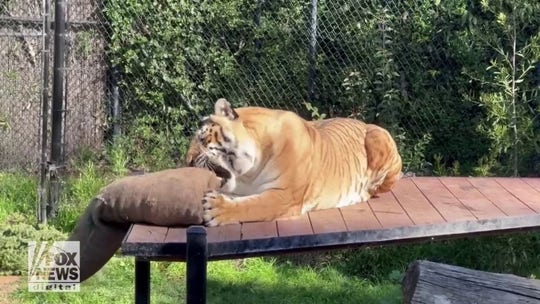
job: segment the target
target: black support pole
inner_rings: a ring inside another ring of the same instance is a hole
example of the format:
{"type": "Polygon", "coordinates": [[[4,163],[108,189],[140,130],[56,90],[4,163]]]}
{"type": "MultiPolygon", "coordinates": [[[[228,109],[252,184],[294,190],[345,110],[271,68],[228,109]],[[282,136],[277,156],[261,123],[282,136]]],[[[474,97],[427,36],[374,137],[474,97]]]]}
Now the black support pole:
{"type": "Polygon", "coordinates": [[[63,107],[64,85],[65,49],[65,27],[66,5],[66,0],[55,0],[55,15],[54,38],[54,57],[53,80],[52,113],[51,148],[51,160],[53,164],[58,166],[61,162],[63,149],[62,144],[62,127],[64,110],[63,107]]]}
{"type": "Polygon", "coordinates": [[[60,183],[58,173],[63,161],[63,146],[64,96],[65,48],[65,26],[67,5],[65,0],[55,0],[54,50],[52,106],[51,150],[50,163],[48,170],[48,175],[50,179],[49,198],[47,206],[47,217],[53,216],[56,211],[60,190],[60,183]]]}
{"type": "Polygon", "coordinates": [[[48,130],[49,108],[49,77],[50,45],[51,24],[50,15],[50,4],[49,0],[45,0],[43,3],[43,24],[42,22],[43,32],[42,59],[42,82],[41,107],[42,111],[41,116],[40,139],[41,143],[40,174],[38,197],[38,221],[43,224],[47,224],[47,208],[48,202],[47,195],[46,182],[48,154],[48,130]]]}
{"type": "Polygon", "coordinates": [[[207,264],[207,248],[206,229],[202,226],[190,226],[187,230],[187,235],[186,270],[187,274],[186,287],[186,295],[187,293],[186,302],[188,304],[202,304],[206,303],[207,264]]]}
{"type": "Polygon", "coordinates": [[[136,259],[135,262],[135,304],[150,304],[150,261],[146,260],[142,260],[136,259]]]}

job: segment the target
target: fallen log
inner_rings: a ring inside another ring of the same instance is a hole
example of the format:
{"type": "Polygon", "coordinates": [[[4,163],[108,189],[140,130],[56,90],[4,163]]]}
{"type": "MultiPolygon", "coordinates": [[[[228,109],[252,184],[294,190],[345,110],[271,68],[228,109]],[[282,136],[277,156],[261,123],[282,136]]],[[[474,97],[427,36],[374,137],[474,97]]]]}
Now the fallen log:
{"type": "Polygon", "coordinates": [[[509,274],[493,273],[427,261],[416,261],[410,264],[402,281],[403,304],[426,304],[430,303],[437,304],[483,304],[540,303],[540,280],[529,279],[509,274]]]}

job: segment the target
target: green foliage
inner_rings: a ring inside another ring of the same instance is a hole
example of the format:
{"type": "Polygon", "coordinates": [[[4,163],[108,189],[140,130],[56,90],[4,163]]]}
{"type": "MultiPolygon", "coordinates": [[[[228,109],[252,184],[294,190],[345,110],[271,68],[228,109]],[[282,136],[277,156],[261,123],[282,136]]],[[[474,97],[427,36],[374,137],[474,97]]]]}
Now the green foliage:
{"type": "Polygon", "coordinates": [[[484,38],[479,40],[494,52],[486,69],[488,73],[481,79],[485,86],[491,89],[481,93],[480,98],[480,103],[486,110],[486,116],[483,123],[479,125],[479,130],[491,140],[490,151],[488,157],[491,162],[498,161],[507,165],[497,168],[499,172],[516,176],[523,167],[520,163],[522,159],[528,160],[531,153],[537,154],[538,148],[539,125],[537,120],[540,109],[540,104],[536,103],[539,90],[539,86],[534,84],[535,80],[536,66],[540,60],[540,23],[537,17],[540,10],[540,5],[530,3],[526,1],[514,1],[510,3],[503,1],[482,1],[481,6],[483,12],[492,15],[495,21],[485,25],[491,32],[497,32],[500,36],[492,40],[484,38]],[[531,31],[531,34],[526,36],[520,33],[531,31]]]}
{"type": "Polygon", "coordinates": [[[406,133],[402,133],[400,134],[394,135],[398,148],[400,154],[402,158],[403,167],[402,171],[406,173],[409,172],[418,173],[418,175],[425,175],[429,173],[431,167],[431,163],[427,161],[426,152],[427,147],[432,139],[431,134],[425,134],[419,141],[412,140],[406,136],[406,133]]]}
{"type": "MultiPolygon", "coordinates": [[[[345,111],[353,108],[352,115],[366,121],[379,124],[385,127],[394,129],[398,127],[398,114],[401,108],[399,87],[398,86],[400,75],[397,64],[394,60],[393,40],[396,35],[395,30],[395,16],[388,8],[378,5],[373,7],[373,11],[366,12],[365,24],[358,23],[358,27],[366,30],[367,34],[357,32],[357,36],[352,36],[351,39],[358,40],[371,39],[372,47],[368,50],[373,58],[369,63],[370,67],[366,66],[352,66],[353,70],[343,81],[345,101],[340,104],[345,111]]],[[[335,15],[332,10],[325,13],[335,15]]],[[[341,117],[348,112],[340,112],[341,117]]]]}
{"type": "Polygon", "coordinates": [[[51,226],[43,225],[28,225],[29,217],[20,213],[13,213],[7,219],[0,221],[0,274],[12,274],[21,275],[26,273],[28,262],[27,257],[28,247],[28,242],[33,241],[51,241],[64,240],[66,236],[51,226]]]}
{"type": "Polygon", "coordinates": [[[189,144],[189,138],[183,135],[175,135],[180,133],[181,126],[166,126],[161,129],[155,129],[146,123],[153,120],[158,121],[158,117],[147,117],[141,119],[134,123],[133,128],[124,138],[120,140],[121,143],[119,148],[124,156],[129,156],[131,165],[140,169],[145,169],[149,171],[155,171],[175,167],[175,164],[181,160],[187,151],[189,144]]]}
{"type": "Polygon", "coordinates": [[[36,190],[37,184],[35,178],[21,173],[8,173],[0,172],[0,274],[23,274],[27,266],[26,254],[28,241],[50,240],[59,234],[53,228],[42,226],[36,226],[30,223],[35,223],[37,196],[36,190]]]}
{"type": "Polygon", "coordinates": [[[433,166],[433,174],[436,176],[460,176],[460,165],[459,161],[455,160],[450,168],[446,166],[445,166],[442,160],[442,156],[439,154],[435,154],[433,157],[434,161],[433,166]]]}
{"type": "Polygon", "coordinates": [[[129,141],[121,137],[117,137],[119,138],[115,138],[113,143],[109,144],[107,151],[107,157],[109,165],[110,170],[117,176],[121,176],[125,175],[128,171],[128,165],[130,161],[129,155],[127,151],[127,146],[129,143],[129,141]]]}
{"type": "Polygon", "coordinates": [[[100,156],[98,152],[94,149],[87,147],[82,147],[78,149],[78,150],[70,160],[70,168],[72,168],[77,171],[78,171],[89,163],[93,163],[95,164],[99,163],[100,159],[100,156]]]}
{"type": "Polygon", "coordinates": [[[268,89],[277,85],[265,83],[266,78],[258,77],[258,58],[265,58],[264,65],[300,87],[305,87],[305,76],[302,69],[280,70],[284,63],[283,59],[299,62],[306,62],[304,50],[298,42],[300,36],[289,41],[282,37],[292,37],[287,34],[301,24],[300,12],[295,12],[301,1],[280,1],[276,4],[269,2],[264,4],[264,13],[261,18],[270,15],[274,21],[266,22],[259,27],[255,26],[251,17],[258,8],[255,1],[206,2],[196,2],[170,0],[158,2],[107,0],[103,11],[110,24],[112,33],[109,54],[111,64],[120,68],[122,75],[120,86],[125,93],[123,99],[127,136],[134,141],[136,155],[132,159],[136,166],[149,166],[157,169],[172,166],[185,144],[185,138],[196,124],[198,115],[209,112],[218,97],[227,97],[236,105],[246,105],[255,96],[264,100],[280,100],[284,102],[295,97],[288,92],[268,89]],[[264,40],[267,47],[256,49],[252,45],[264,40]],[[242,91],[238,84],[243,84],[248,91],[242,91]],[[235,92],[231,87],[240,88],[235,92]],[[150,159],[145,159],[148,155],[152,155],[150,159]]]}
{"type": "MultiPolygon", "coordinates": [[[[352,2],[348,0],[320,2],[318,9],[317,51],[315,61],[315,98],[306,103],[309,61],[307,51],[309,8],[305,1],[258,1],[234,0],[225,2],[168,0],[156,2],[109,0],[104,2],[104,13],[110,25],[111,37],[107,55],[112,65],[121,71],[120,84],[127,144],[124,149],[130,157],[129,165],[151,169],[173,167],[185,150],[187,139],[200,116],[209,112],[216,98],[226,97],[236,106],[253,104],[294,110],[311,119],[340,116],[353,117],[382,125],[395,134],[408,134],[400,140],[409,169],[428,174],[435,155],[439,155],[436,174],[539,174],[540,169],[529,164],[540,163],[540,114],[538,64],[540,60],[540,4],[524,0],[420,1],[393,5],[379,1],[352,2]]],[[[86,53],[84,34],[79,40],[79,53],[86,53]]]]}
{"type": "Polygon", "coordinates": [[[316,120],[321,120],[325,119],[327,115],[324,113],[319,113],[319,109],[308,102],[305,102],[303,103],[305,107],[309,112],[311,116],[311,119],[316,120]]]}
{"type": "Polygon", "coordinates": [[[37,200],[37,194],[36,190],[37,186],[36,178],[31,176],[20,173],[6,173],[0,172],[0,223],[6,221],[10,214],[19,213],[24,214],[30,217],[35,215],[37,200]]]}
{"type": "Polygon", "coordinates": [[[88,59],[94,51],[93,48],[93,44],[92,40],[97,34],[99,34],[92,30],[87,30],[89,31],[85,31],[77,32],[74,40],[76,44],[75,47],[75,54],[77,54],[82,59],[88,59]]]}
{"type": "Polygon", "coordinates": [[[67,179],[62,189],[62,194],[61,199],[58,205],[58,215],[51,220],[51,224],[58,229],[65,232],[72,232],[79,217],[83,212],[92,198],[111,180],[102,174],[92,162],[88,162],[78,169],[77,177],[73,178],[67,179]]]}
{"type": "Polygon", "coordinates": [[[0,115],[0,130],[5,131],[6,131],[10,130],[10,126],[8,121],[7,118],[4,117],[0,115]]]}
{"type": "Polygon", "coordinates": [[[88,161],[80,170],[78,178],[72,179],[72,182],[68,186],[68,190],[66,193],[66,195],[76,200],[84,201],[88,201],[104,186],[105,182],[98,170],[94,164],[88,161]]]}

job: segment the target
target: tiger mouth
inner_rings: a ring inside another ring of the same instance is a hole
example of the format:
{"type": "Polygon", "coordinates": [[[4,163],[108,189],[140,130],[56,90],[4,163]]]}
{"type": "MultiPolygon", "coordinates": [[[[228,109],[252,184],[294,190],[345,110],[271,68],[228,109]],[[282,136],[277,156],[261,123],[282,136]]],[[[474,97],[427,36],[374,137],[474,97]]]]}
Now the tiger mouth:
{"type": "Polygon", "coordinates": [[[214,172],[217,176],[221,178],[225,181],[226,181],[232,177],[231,173],[226,169],[220,166],[218,166],[216,165],[211,168],[207,168],[214,172]]]}
{"type": "Polygon", "coordinates": [[[222,187],[232,176],[231,172],[223,167],[212,162],[203,154],[200,154],[200,155],[192,160],[188,165],[188,166],[193,167],[197,167],[207,169],[215,173],[218,177],[222,179],[222,187]]]}

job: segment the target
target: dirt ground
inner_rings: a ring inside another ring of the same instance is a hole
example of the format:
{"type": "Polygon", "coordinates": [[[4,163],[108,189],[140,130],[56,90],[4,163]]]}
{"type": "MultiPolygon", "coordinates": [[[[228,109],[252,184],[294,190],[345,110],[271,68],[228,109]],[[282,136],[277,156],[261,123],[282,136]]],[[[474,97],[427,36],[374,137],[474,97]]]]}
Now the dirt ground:
{"type": "Polygon", "coordinates": [[[0,304],[15,304],[12,300],[8,298],[8,295],[16,290],[18,287],[22,278],[21,276],[0,276],[0,304]]]}

